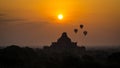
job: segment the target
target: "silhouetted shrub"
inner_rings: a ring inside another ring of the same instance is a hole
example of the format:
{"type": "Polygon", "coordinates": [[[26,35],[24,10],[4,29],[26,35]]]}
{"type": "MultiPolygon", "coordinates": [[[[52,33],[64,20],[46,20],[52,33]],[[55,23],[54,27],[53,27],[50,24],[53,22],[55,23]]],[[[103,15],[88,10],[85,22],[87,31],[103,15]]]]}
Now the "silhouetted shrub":
{"type": "Polygon", "coordinates": [[[117,53],[112,53],[109,57],[108,55],[108,60],[112,62],[116,62],[120,63],[120,52],[115,52],[117,53]]]}
{"type": "Polygon", "coordinates": [[[63,57],[63,68],[78,68],[82,67],[82,62],[80,58],[80,57],[72,55],[67,56],[63,57]]]}

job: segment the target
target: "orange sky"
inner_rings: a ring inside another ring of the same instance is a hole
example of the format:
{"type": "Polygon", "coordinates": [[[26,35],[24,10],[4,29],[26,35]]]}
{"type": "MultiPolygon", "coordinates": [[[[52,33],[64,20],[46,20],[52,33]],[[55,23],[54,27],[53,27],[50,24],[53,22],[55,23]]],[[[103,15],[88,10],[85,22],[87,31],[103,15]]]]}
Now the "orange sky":
{"type": "Polygon", "coordinates": [[[103,45],[101,46],[108,45],[120,45],[120,29],[119,31],[120,25],[120,19],[119,21],[120,15],[120,11],[119,6],[120,0],[0,0],[0,45],[9,45],[13,44],[24,45],[29,45],[33,47],[46,45],[50,45],[52,43],[50,42],[56,41],[59,36],[60,36],[62,32],[66,31],[73,41],[78,41],[78,45],[85,45],[89,47],[90,46],[96,46],[103,45]],[[74,28],[79,28],[79,24],[83,23],[85,26],[84,30],[88,30],[89,31],[88,35],[85,39],[85,41],[81,43],[81,39],[83,39],[83,35],[82,37],[79,30],[79,33],[75,35],[73,31],[74,28]],[[64,18],[61,22],[57,19],[57,15],[59,14],[63,14],[64,18]],[[48,34],[49,32],[49,36],[48,34]]]}

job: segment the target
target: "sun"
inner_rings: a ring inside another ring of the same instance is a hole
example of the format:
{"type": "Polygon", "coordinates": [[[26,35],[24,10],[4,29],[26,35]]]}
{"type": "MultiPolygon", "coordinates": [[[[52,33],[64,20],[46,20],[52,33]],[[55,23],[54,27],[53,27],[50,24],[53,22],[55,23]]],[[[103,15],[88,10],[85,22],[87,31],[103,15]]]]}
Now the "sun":
{"type": "Polygon", "coordinates": [[[62,20],[63,19],[63,15],[61,14],[59,14],[58,17],[59,20],[62,20]]]}

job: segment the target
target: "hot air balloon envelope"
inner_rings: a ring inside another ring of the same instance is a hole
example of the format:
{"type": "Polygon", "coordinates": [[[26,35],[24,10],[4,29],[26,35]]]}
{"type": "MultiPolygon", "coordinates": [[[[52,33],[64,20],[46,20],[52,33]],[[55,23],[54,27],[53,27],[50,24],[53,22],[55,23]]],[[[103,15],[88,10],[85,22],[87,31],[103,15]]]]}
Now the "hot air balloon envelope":
{"type": "Polygon", "coordinates": [[[85,31],[82,33],[86,36],[88,32],[86,31],[85,31]]]}
{"type": "Polygon", "coordinates": [[[81,24],[80,27],[81,29],[85,26],[81,24]]]}
{"type": "Polygon", "coordinates": [[[77,33],[78,31],[78,29],[74,29],[74,32],[77,33]]]}

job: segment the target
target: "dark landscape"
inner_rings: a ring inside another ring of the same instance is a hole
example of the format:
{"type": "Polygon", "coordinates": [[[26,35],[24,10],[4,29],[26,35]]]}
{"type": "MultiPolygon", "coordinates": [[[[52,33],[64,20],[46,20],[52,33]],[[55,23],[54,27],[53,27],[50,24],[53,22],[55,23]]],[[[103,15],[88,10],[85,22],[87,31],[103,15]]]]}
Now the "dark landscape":
{"type": "Polygon", "coordinates": [[[6,46],[8,47],[2,48],[1,46],[0,53],[0,68],[119,68],[120,66],[120,51],[119,47],[118,49],[99,49],[93,50],[95,49],[87,50],[86,47],[82,46],[81,47],[77,46],[77,42],[72,42],[70,38],[68,37],[66,32],[64,32],[61,37],[56,41],[58,42],[54,42],[50,45],[52,46],[45,46],[42,48],[36,48],[24,47],[20,47],[16,45],[6,46]]]}
{"type": "Polygon", "coordinates": [[[0,0],[0,68],[120,68],[120,0],[0,0]]]}

